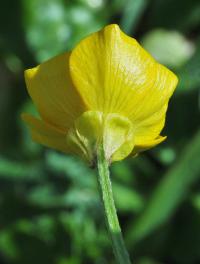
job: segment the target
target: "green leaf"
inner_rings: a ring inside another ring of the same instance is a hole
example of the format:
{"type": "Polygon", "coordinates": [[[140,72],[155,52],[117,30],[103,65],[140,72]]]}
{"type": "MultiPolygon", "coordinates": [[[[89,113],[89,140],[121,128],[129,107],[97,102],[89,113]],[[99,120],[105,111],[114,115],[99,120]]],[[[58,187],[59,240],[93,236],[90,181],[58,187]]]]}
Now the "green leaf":
{"type": "Polygon", "coordinates": [[[32,140],[30,131],[27,125],[21,118],[21,113],[28,113],[36,117],[39,117],[39,114],[35,106],[31,100],[29,98],[22,106],[18,114],[18,119],[17,119],[19,127],[20,127],[22,135],[22,139],[21,146],[26,156],[32,157],[41,153],[42,147],[41,145],[37,143],[32,140]]]}
{"type": "Polygon", "coordinates": [[[5,256],[9,259],[13,259],[17,257],[18,255],[18,249],[17,245],[14,240],[13,238],[13,234],[12,230],[4,230],[0,232],[0,251],[4,253],[5,256]]]}
{"type": "Polygon", "coordinates": [[[83,208],[94,207],[99,203],[99,199],[97,191],[89,188],[84,188],[72,187],[68,190],[62,194],[63,193],[58,193],[58,191],[56,188],[55,184],[48,184],[46,183],[45,185],[36,187],[31,189],[27,195],[28,199],[28,200],[31,204],[46,208],[55,208],[64,207],[69,208],[83,208]]]}
{"type": "Polygon", "coordinates": [[[122,29],[128,34],[129,32],[129,34],[133,32],[135,30],[140,18],[142,15],[148,3],[148,0],[128,0],[125,6],[122,16],[121,23],[120,22],[122,29]]]}
{"type": "MultiPolygon", "coordinates": [[[[35,54],[37,61],[41,62],[64,51],[72,49],[76,43],[89,34],[100,29],[106,22],[107,18],[102,16],[100,12],[95,12],[95,9],[91,9],[86,3],[71,3],[71,1],[53,0],[47,0],[43,1],[39,0],[31,0],[29,1],[23,0],[24,14],[24,22],[27,42],[30,48],[35,54]]],[[[103,8],[102,4],[101,8],[103,8]]]]}
{"type": "Polygon", "coordinates": [[[41,171],[40,163],[27,164],[13,161],[3,158],[0,157],[0,178],[4,178],[6,179],[20,181],[20,180],[23,181],[37,180],[42,178],[43,174],[41,171]]]}
{"type": "Polygon", "coordinates": [[[111,167],[111,173],[115,179],[119,179],[120,181],[120,182],[124,183],[129,184],[135,179],[135,175],[134,175],[130,166],[127,160],[122,161],[124,162],[114,162],[111,167]]]}
{"type": "Polygon", "coordinates": [[[65,156],[52,151],[49,151],[46,156],[48,167],[53,170],[60,173],[62,172],[77,185],[79,185],[85,187],[95,187],[96,185],[95,171],[94,171],[87,166],[88,165],[76,157],[71,156],[69,155],[65,156]]]}
{"type": "Polygon", "coordinates": [[[199,0],[190,0],[192,1],[184,0],[175,0],[177,1],[171,0],[154,0],[153,2],[152,0],[151,10],[147,24],[154,27],[161,27],[177,29],[185,32],[199,26],[200,20],[200,4],[199,0]]]}
{"type": "Polygon", "coordinates": [[[192,205],[198,210],[199,213],[200,211],[200,194],[198,191],[198,193],[193,195],[191,198],[192,205]]]}
{"type": "Polygon", "coordinates": [[[179,92],[189,92],[194,89],[199,89],[200,87],[200,38],[199,41],[197,43],[197,47],[196,51],[191,59],[182,67],[178,70],[177,74],[179,78],[179,86],[177,90],[179,92]]]}
{"type": "Polygon", "coordinates": [[[153,193],[149,200],[148,204],[143,212],[136,221],[134,225],[134,229],[130,232],[129,236],[129,240],[136,242],[140,240],[145,237],[167,221],[172,216],[179,204],[183,201],[190,189],[191,185],[195,183],[199,179],[200,175],[199,173],[200,169],[200,130],[189,144],[185,148],[180,158],[176,163],[162,179],[153,193]]]}
{"type": "Polygon", "coordinates": [[[121,211],[140,212],[143,208],[144,202],[141,195],[132,189],[122,185],[113,182],[113,187],[114,199],[116,203],[116,207],[121,211]]]}
{"type": "Polygon", "coordinates": [[[185,62],[189,60],[195,51],[193,43],[189,41],[180,33],[178,31],[161,29],[154,29],[143,36],[142,40],[142,44],[145,49],[150,52],[153,57],[161,63],[169,67],[177,68],[178,67],[182,66],[185,62]]]}

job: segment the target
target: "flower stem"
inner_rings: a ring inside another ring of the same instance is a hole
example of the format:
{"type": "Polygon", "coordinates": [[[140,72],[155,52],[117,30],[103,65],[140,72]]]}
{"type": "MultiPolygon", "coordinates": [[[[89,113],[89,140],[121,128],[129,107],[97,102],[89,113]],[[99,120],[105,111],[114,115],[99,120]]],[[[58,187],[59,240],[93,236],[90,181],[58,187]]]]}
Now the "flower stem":
{"type": "Polygon", "coordinates": [[[105,216],[108,229],[111,238],[114,254],[118,264],[131,264],[129,256],[125,246],[120,227],[114,202],[111,183],[110,178],[108,161],[106,160],[104,151],[103,146],[100,146],[98,150],[97,160],[99,176],[98,179],[99,185],[99,189],[104,208],[105,216]]]}

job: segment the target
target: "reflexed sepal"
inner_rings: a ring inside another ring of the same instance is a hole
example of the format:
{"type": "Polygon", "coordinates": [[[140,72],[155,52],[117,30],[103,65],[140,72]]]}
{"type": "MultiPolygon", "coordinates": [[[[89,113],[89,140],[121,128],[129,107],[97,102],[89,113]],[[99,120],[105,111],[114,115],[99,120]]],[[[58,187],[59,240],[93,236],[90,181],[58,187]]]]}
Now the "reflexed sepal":
{"type": "Polygon", "coordinates": [[[132,152],[134,145],[134,140],[132,123],[127,118],[115,113],[105,114],[101,112],[97,111],[88,111],[83,113],[80,117],[76,119],[74,126],[70,129],[67,135],[67,143],[70,145],[74,152],[88,161],[93,164],[96,159],[96,155],[98,146],[103,143],[106,159],[110,162],[121,160],[128,156],[132,152]]]}

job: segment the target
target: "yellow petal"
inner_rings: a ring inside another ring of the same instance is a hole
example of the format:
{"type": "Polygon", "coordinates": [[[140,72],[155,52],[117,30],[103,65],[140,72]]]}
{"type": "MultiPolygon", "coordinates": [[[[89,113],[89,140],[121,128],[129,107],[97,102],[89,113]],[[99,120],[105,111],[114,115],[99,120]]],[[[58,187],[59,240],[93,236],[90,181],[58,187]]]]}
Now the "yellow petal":
{"type": "Polygon", "coordinates": [[[139,122],[135,122],[134,125],[135,142],[137,143],[137,141],[140,142],[145,140],[146,141],[153,140],[158,137],[160,133],[164,126],[165,122],[166,111],[168,106],[168,104],[165,104],[160,110],[156,112],[149,117],[144,119],[144,120],[139,122]]]}
{"type": "Polygon", "coordinates": [[[147,88],[146,89],[146,93],[144,90],[142,93],[142,97],[135,102],[135,110],[132,115],[131,118],[136,125],[136,123],[138,124],[146,119],[151,118],[152,115],[156,114],[156,115],[160,113],[163,117],[165,115],[167,108],[168,102],[173,93],[175,88],[176,88],[178,82],[178,78],[172,72],[162,65],[156,63],[154,66],[156,70],[156,75],[154,78],[154,82],[152,86],[147,88]]]}
{"type": "Polygon", "coordinates": [[[22,118],[28,125],[31,129],[31,133],[32,139],[36,142],[51,148],[67,153],[71,152],[66,142],[66,133],[65,133],[61,130],[59,130],[45,122],[35,118],[32,116],[28,114],[22,114],[22,118]]]}
{"type": "Polygon", "coordinates": [[[160,109],[163,105],[167,103],[177,83],[177,77],[170,71],[156,62],[138,43],[135,39],[129,37],[122,32],[117,25],[109,25],[102,30],[93,34],[81,41],[73,51],[70,57],[70,70],[72,79],[88,108],[94,110],[101,111],[105,113],[118,113],[129,118],[132,122],[138,126],[138,123],[149,117],[160,109]]]}
{"type": "Polygon", "coordinates": [[[64,53],[34,68],[25,71],[25,78],[28,90],[29,93],[37,107],[40,114],[43,120],[66,131],[66,129],[70,127],[75,119],[85,110],[85,107],[77,92],[73,86],[71,80],[69,72],[69,53],[64,53]]]}
{"type": "Polygon", "coordinates": [[[99,144],[104,144],[106,158],[110,161],[120,160],[131,154],[135,155],[140,152],[157,145],[166,138],[159,136],[164,125],[168,102],[177,84],[177,77],[169,70],[155,61],[152,56],[145,51],[135,39],[129,37],[122,32],[117,25],[109,25],[102,30],[89,36],[78,44],[71,54],[67,53],[56,57],[36,67],[25,72],[26,81],[28,90],[40,113],[42,121],[26,115],[24,119],[31,125],[33,138],[40,143],[65,152],[74,152],[90,162],[96,160],[96,150],[99,144]]]}
{"type": "Polygon", "coordinates": [[[152,140],[143,140],[142,142],[142,139],[136,143],[132,153],[130,154],[133,156],[134,156],[140,152],[144,151],[153,147],[154,147],[164,141],[167,137],[166,136],[162,137],[164,136],[158,136],[158,137],[152,140]]]}

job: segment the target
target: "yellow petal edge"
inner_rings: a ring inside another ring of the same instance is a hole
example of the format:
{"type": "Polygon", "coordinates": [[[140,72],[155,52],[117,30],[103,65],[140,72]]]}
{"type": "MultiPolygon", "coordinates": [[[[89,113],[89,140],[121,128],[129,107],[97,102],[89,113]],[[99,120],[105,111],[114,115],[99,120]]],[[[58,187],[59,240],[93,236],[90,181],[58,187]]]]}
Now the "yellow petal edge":
{"type": "Polygon", "coordinates": [[[24,72],[28,90],[41,116],[40,120],[24,113],[23,119],[31,129],[32,138],[39,143],[66,153],[72,153],[80,156],[91,164],[95,161],[98,145],[103,143],[106,157],[110,162],[121,160],[129,156],[134,156],[147,149],[151,148],[164,141],[166,137],[161,137],[160,133],[164,126],[168,102],[178,82],[176,75],[162,65],[156,62],[154,58],[144,50],[136,40],[124,34],[117,25],[108,25],[100,31],[92,34],[80,42],[71,53],[65,53],[24,72]]]}

